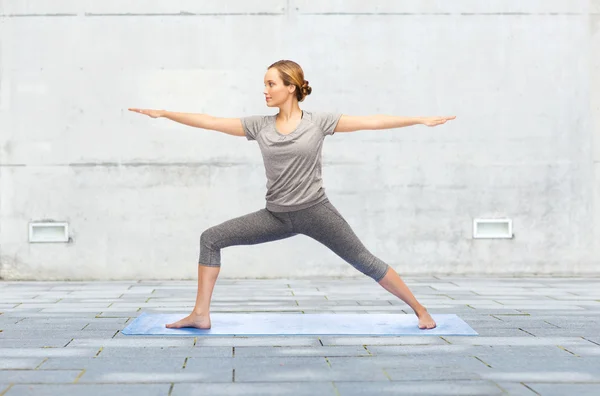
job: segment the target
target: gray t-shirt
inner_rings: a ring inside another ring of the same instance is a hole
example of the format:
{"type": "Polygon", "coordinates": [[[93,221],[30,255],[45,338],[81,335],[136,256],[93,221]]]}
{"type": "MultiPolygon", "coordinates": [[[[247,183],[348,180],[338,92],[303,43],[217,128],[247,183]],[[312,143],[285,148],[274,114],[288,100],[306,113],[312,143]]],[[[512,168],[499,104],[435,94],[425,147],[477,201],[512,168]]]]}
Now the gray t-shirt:
{"type": "Polygon", "coordinates": [[[323,185],[321,174],[322,145],[326,135],[332,135],[342,114],[336,113],[314,112],[303,111],[302,119],[295,130],[288,134],[282,134],[277,131],[275,125],[276,115],[242,117],[241,120],[247,140],[257,140],[263,157],[267,179],[266,208],[274,212],[285,212],[303,209],[319,203],[327,199],[323,185]]]}

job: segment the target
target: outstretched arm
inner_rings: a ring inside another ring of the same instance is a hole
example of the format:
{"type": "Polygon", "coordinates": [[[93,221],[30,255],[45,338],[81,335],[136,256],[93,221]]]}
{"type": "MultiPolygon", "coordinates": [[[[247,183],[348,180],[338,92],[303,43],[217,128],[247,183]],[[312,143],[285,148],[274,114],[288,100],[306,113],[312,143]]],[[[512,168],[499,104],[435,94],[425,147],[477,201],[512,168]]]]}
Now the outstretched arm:
{"type": "Polygon", "coordinates": [[[240,118],[223,118],[211,116],[206,114],[188,113],[173,112],[164,110],[157,110],[130,108],[128,110],[149,116],[153,118],[158,118],[163,117],[177,122],[186,125],[199,128],[218,131],[235,136],[245,136],[245,135],[240,118]]]}
{"type": "Polygon", "coordinates": [[[434,126],[442,124],[449,120],[453,120],[457,116],[452,116],[446,117],[442,116],[432,117],[409,117],[382,115],[362,116],[352,116],[342,115],[334,131],[335,132],[351,132],[361,130],[367,130],[390,129],[403,127],[421,124],[429,126],[434,126]]]}

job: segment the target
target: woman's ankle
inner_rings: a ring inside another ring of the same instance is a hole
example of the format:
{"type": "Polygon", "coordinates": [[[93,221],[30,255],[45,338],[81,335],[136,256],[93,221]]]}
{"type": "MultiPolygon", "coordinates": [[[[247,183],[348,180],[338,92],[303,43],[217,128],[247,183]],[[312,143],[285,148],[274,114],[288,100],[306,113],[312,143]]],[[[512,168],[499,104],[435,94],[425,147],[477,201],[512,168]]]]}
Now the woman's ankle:
{"type": "Polygon", "coordinates": [[[413,309],[416,315],[417,313],[417,315],[427,312],[427,310],[423,305],[419,304],[418,306],[413,309]]]}

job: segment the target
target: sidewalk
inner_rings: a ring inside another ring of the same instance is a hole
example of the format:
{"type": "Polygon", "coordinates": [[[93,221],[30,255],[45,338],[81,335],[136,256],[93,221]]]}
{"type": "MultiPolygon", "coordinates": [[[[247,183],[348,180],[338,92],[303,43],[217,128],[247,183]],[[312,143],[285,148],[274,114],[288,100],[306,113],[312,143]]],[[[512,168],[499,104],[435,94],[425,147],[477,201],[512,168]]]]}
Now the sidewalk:
{"type": "MultiPolygon", "coordinates": [[[[153,337],[125,336],[119,332],[142,312],[189,313],[195,300],[196,281],[91,282],[0,282],[0,395],[190,395],[404,395],[419,394],[442,395],[454,394],[475,395],[600,395],[600,278],[481,278],[441,277],[404,277],[405,281],[420,301],[432,313],[455,313],[469,324],[480,336],[334,337],[330,336],[242,337],[153,337]]],[[[361,278],[250,280],[218,279],[210,312],[363,313],[412,313],[409,307],[367,277],[361,278]]]]}

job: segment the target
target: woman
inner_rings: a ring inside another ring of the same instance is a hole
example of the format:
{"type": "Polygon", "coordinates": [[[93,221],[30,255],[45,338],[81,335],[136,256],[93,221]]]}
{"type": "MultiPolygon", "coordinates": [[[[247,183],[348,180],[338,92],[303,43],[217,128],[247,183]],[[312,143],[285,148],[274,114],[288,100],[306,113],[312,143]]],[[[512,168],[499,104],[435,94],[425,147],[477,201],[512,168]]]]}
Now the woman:
{"type": "Polygon", "coordinates": [[[358,270],[376,281],[384,288],[407,303],[417,315],[419,329],[432,329],[437,326],[424,306],[420,304],[394,269],[368,251],[336,208],[329,202],[322,186],[321,171],[321,151],[324,138],[337,132],[396,128],[419,124],[430,126],[442,124],[456,117],[441,117],[411,118],[381,115],[369,116],[350,116],[333,113],[302,111],[299,105],[312,90],[300,66],[293,61],[281,60],[269,66],[264,77],[266,106],[280,109],[277,115],[269,116],[253,116],[241,118],[219,118],[203,114],[181,113],[162,110],[128,109],[154,118],[163,117],[190,126],[217,131],[257,141],[263,156],[267,179],[266,207],[255,212],[223,222],[204,231],[200,239],[200,253],[198,269],[198,287],[195,307],[190,315],[174,323],[166,324],[167,328],[195,327],[202,329],[210,328],[210,303],[214,286],[220,270],[220,249],[234,245],[253,245],[287,238],[300,234],[306,235],[325,245],[358,270]]]}

